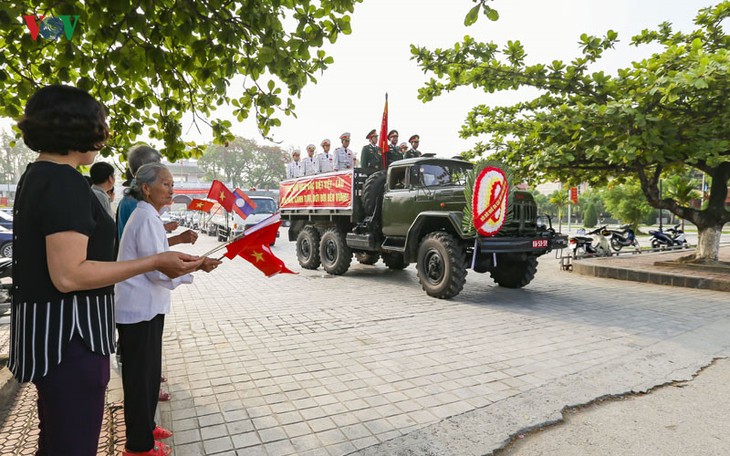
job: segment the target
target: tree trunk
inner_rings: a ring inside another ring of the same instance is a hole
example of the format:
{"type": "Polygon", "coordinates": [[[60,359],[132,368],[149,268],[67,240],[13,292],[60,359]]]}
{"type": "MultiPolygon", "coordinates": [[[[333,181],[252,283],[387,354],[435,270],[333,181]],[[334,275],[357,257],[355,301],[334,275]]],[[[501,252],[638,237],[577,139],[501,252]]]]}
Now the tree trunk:
{"type": "Polygon", "coordinates": [[[714,226],[698,228],[699,237],[695,259],[701,261],[708,261],[713,262],[718,260],[719,247],[722,229],[722,225],[714,226]]]}

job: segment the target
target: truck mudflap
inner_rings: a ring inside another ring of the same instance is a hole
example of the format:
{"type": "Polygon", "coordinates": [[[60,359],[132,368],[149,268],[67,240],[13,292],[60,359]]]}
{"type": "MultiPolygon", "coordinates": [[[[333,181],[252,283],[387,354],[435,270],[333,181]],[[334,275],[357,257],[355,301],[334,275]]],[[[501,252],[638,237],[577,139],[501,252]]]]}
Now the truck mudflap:
{"type": "Polygon", "coordinates": [[[477,246],[480,254],[491,253],[512,253],[517,252],[528,253],[532,253],[536,255],[542,255],[556,249],[566,248],[568,244],[568,240],[567,236],[561,235],[555,235],[551,237],[534,236],[536,237],[480,237],[477,240],[477,246]]]}

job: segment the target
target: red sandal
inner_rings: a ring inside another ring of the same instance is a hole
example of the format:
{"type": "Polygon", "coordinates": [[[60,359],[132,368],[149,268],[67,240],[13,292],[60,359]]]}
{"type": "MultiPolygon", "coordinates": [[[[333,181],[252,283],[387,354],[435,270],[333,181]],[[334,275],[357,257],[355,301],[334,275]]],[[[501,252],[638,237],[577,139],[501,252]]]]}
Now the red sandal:
{"type": "Polygon", "coordinates": [[[155,444],[152,449],[147,451],[141,452],[132,452],[126,449],[122,452],[122,456],[170,456],[172,453],[172,447],[168,446],[163,443],[155,441],[155,444]]]}
{"type": "Polygon", "coordinates": [[[158,401],[162,402],[169,401],[171,398],[171,394],[167,392],[160,391],[158,398],[158,401]]]}
{"type": "Polygon", "coordinates": [[[169,438],[173,435],[173,432],[169,430],[159,426],[156,426],[154,430],[153,431],[153,436],[155,440],[161,440],[169,438]]]}

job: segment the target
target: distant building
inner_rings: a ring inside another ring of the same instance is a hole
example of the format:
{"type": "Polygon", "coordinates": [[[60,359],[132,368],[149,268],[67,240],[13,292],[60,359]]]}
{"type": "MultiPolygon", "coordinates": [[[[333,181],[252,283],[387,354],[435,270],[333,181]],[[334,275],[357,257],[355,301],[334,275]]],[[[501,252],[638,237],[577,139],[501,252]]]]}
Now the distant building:
{"type": "Polygon", "coordinates": [[[176,184],[181,183],[192,183],[196,184],[202,182],[206,172],[197,166],[197,161],[180,159],[174,163],[164,163],[173,175],[173,179],[176,184]]]}

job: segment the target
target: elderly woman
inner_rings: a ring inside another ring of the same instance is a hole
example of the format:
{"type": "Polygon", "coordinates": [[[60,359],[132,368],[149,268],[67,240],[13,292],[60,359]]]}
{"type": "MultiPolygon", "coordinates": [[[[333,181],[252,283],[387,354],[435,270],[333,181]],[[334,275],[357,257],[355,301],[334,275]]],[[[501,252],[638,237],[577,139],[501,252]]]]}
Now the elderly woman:
{"type": "Polygon", "coordinates": [[[171,277],[177,277],[199,268],[203,263],[202,259],[174,252],[152,255],[122,262],[113,262],[114,221],[104,209],[77,168],[82,165],[90,165],[108,137],[109,132],[103,107],[85,91],[68,86],[54,85],[41,88],[28,100],[23,117],[18,124],[26,146],[39,153],[37,160],[28,165],[18,184],[14,212],[13,299],[11,314],[10,369],[19,382],[34,381],[38,394],[37,404],[40,429],[37,454],[96,455],[104,408],[105,392],[110,373],[109,356],[114,350],[114,295],[113,284],[139,274],[157,270],[171,277]]]}
{"type": "MultiPolygon", "coordinates": [[[[126,429],[126,449],[123,454],[166,455],[171,451],[168,446],[155,441],[170,437],[173,433],[155,425],[154,417],[160,388],[162,341],[165,314],[170,311],[171,299],[171,290],[184,283],[192,283],[192,276],[188,274],[174,279],[156,272],[150,272],[129,279],[116,285],[116,320],[121,344],[124,348],[122,376],[124,395],[124,410],[126,429]]],[[[169,248],[165,230],[160,215],[161,210],[172,202],[174,182],[170,171],[161,163],[148,163],[138,169],[129,192],[138,202],[125,227],[120,244],[118,259],[124,261],[164,252],[169,248]]],[[[216,260],[206,258],[200,268],[209,272],[221,263],[216,260]]]]}

